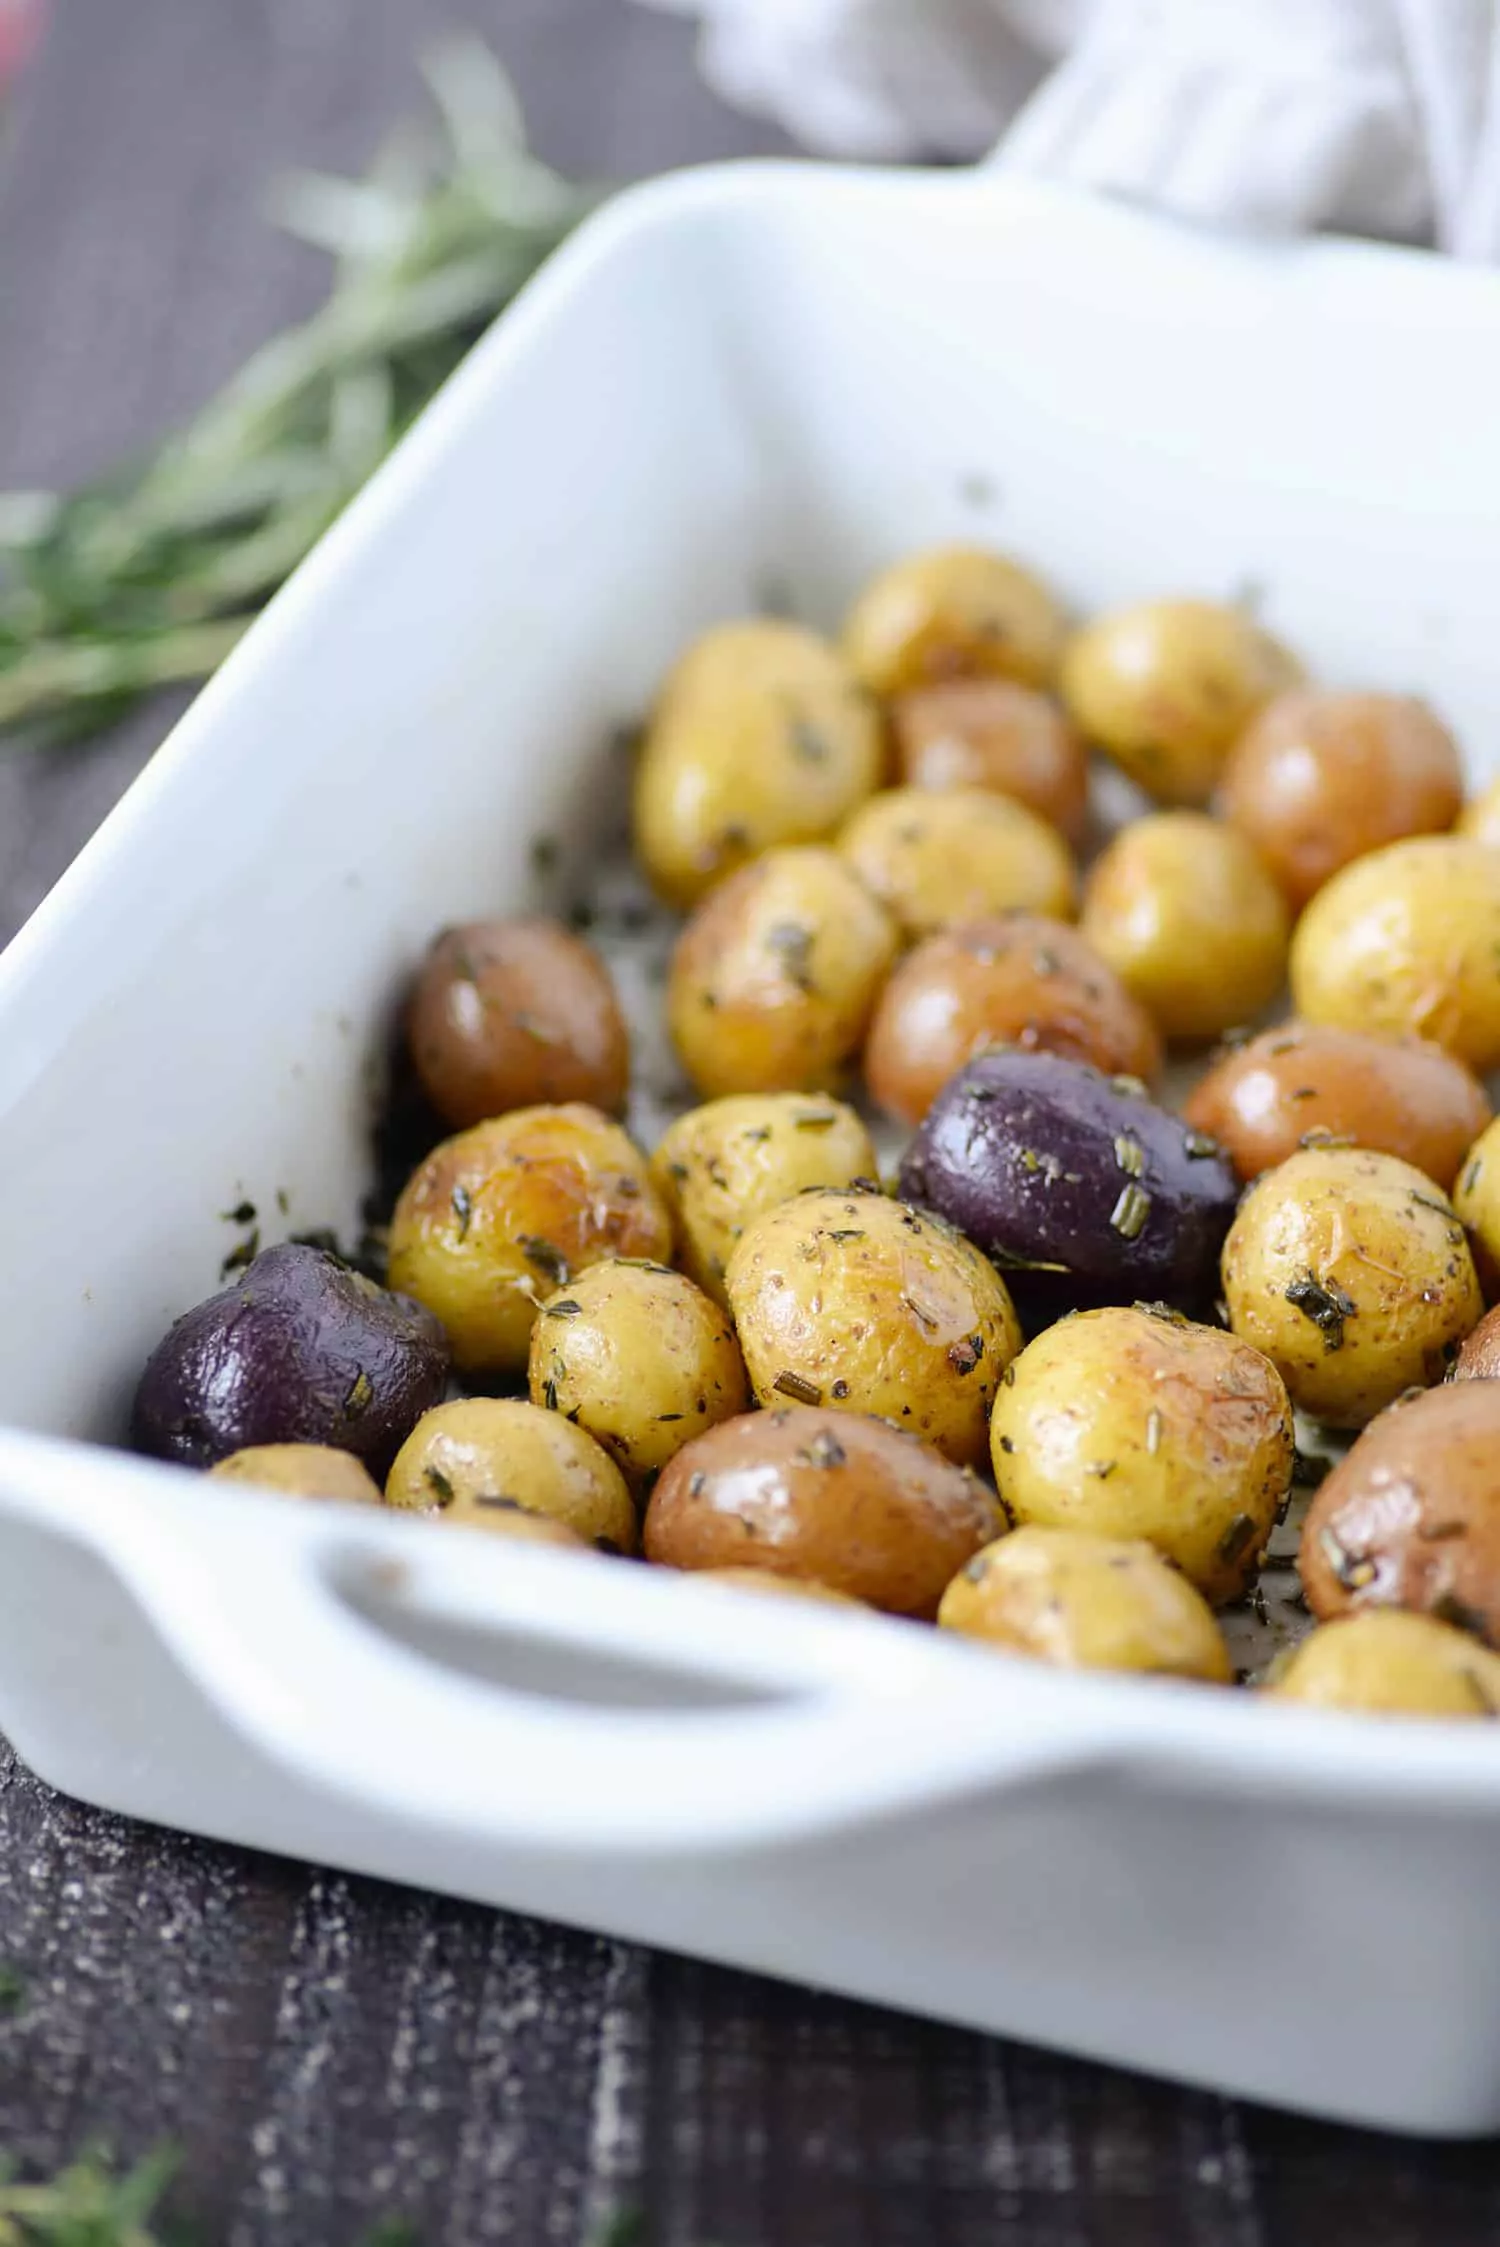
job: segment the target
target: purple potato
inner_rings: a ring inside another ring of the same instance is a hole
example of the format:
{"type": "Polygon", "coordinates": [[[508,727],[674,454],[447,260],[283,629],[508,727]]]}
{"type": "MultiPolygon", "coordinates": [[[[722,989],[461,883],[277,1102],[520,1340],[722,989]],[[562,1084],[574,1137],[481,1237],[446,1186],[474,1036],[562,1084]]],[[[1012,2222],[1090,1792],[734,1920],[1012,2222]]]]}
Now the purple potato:
{"type": "Polygon", "coordinates": [[[1026,1324],[1033,1327],[1074,1308],[1159,1300],[1200,1314],[1214,1302],[1220,1250],[1235,1210],[1239,1183],[1217,1144],[1150,1101],[1132,1080],[1106,1077],[1081,1063],[1048,1053],[1015,1050],[986,1053],[965,1066],[943,1088],[908,1149],[900,1174],[898,1193],[948,1219],[991,1257],[1005,1274],[1026,1324]]]}
{"type": "Polygon", "coordinates": [[[327,1444],[351,1452],[381,1478],[416,1421],[445,1396],[450,1359],[447,1337],[433,1315],[411,1299],[385,1291],[320,1248],[285,1243],[257,1256],[238,1281],[179,1317],[148,1361],[135,1396],[131,1439],[138,1451],[204,1469],[238,1449],[254,1445],[295,1442],[327,1444]]]}

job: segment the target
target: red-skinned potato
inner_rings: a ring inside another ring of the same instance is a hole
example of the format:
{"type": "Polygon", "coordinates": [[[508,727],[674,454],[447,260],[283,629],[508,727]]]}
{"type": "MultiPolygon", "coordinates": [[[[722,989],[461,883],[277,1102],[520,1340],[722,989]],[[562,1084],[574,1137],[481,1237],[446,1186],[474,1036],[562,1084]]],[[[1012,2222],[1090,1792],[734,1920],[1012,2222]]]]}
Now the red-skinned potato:
{"type": "Polygon", "coordinates": [[[900,695],[891,705],[890,720],[903,784],[931,789],[984,788],[1014,798],[1054,826],[1075,848],[1082,842],[1087,824],[1089,785],[1087,753],[1074,726],[1052,697],[1009,679],[958,679],[900,695]]]}

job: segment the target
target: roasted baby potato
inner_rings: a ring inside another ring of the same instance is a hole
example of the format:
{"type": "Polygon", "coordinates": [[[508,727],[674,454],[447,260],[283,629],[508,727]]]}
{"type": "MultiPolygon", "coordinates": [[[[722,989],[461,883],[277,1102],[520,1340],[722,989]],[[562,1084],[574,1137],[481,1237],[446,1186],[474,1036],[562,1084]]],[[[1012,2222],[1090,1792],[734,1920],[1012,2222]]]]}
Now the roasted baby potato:
{"type": "Polygon", "coordinates": [[[1500,777],[1464,806],[1456,824],[1456,832],[1461,836],[1489,846],[1500,845],[1500,777]]]}
{"type": "Polygon", "coordinates": [[[1079,632],[1067,647],[1060,674],[1063,700],[1082,733],[1110,755],[1137,784],[1163,803],[1201,806],[1210,800],[1230,747],[1247,724],[1271,698],[1297,682],[1302,673],[1296,659],[1239,607],[1201,600],[1155,600],[1106,614],[1079,632]]]}
{"type": "Polygon", "coordinates": [[[1072,857],[1061,836],[1021,804],[983,790],[887,790],[871,798],[842,829],[837,846],[869,892],[889,910],[909,941],[944,927],[1016,909],[1068,920],[1076,912],[1077,880],[1072,857]]]}
{"type": "Polygon", "coordinates": [[[210,1477],[307,1498],[348,1500],[379,1504],[383,1494],[365,1466],[348,1451],[319,1443],[290,1442],[250,1446],[228,1454],[208,1470],[210,1477]]]}
{"type": "Polygon", "coordinates": [[[1478,1272],[1488,1292],[1494,1293],[1500,1285],[1500,1122],[1490,1122],[1463,1156],[1453,1197],[1456,1213],[1468,1232],[1478,1272]]]}
{"type": "Polygon", "coordinates": [[[1462,801],[1462,776],[1457,746],[1451,734],[1425,703],[1410,695],[1301,688],[1279,696],[1259,713],[1236,742],[1225,769],[1221,801],[1224,816],[1249,839],[1296,911],[1343,865],[1387,843],[1451,828],[1462,801]]]}
{"type": "Polygon", "coordinates": [[[1484,1308],[1465,1235],[1449,1203],[1424,1173],[1390,1155],[1363,1149],[1312,1147],[1293,1156],[1251,1186],[1230,1230],[1222,1258],[1223,1289],[1233,1332],[1272,1359],[1299,1408],[1334,1428],[1361,1428],[1407,1389],[1440,1381],[1484,1308]]]}
{"type": "Polygon", "coordinates": [[[1464,1341],[1450,1375],[1451,1380],[1500,1379],[1500,1306],[1488,1312],[1464,1341]]]}
{"type": "Polygon", "coordinates": [[[727,880],[702,904],[679,938],[672,960],[667,1005],[672,1041],[692,1081],[704,1096],[822,1089],[838,1080],[863,1039],[872,1008],[898,947],[893,923],[836,852],[811,847],[772,851],[727,880]]]}
{"type": "Polygon", "coordinates": [[[1066,1318],[1030,1343],[1005,1378],[996,1402],[990,1434],[999,1493],[1016,1522],[1113,1538],[1145,1538],[1217,1606],[1239,1595],[1252,1577],[1290,1487],[1294,1449],[1291,1409],[1284,1384],[1265,1356],[1234,1337],[1152,1307],[1112,1307],[1066,1318]]]}
{"type": "Polygon", "coordinates": [[[1085,885],[1081,932],[1170,1041],[1203,1040],[1254,1017],[1275,997],[1285,979],[1290,925],[1282,895],[1250,845],[1237,831],[1200,813],[1183,811],[1158,814],[1132,823],[1118,833],[1096,862],[1085,885]]]}
{"type": "Polygon", "coordinates": [[[686,1445],[660,1476],[647,1507],[643,1544],[648,1559],[673,1568],[712,1571],[752,1569],[828,1589],[893,1614],[931,1619],[954,1572],[1005,1526],[1001,1508],[985,1486],[913,1435],[861,1413],[783,1407],[730,1420],[686,1445]]]}
{"type": "Polygon", "coordinates": [[[1297,1012],[1311,1022],[1381,1032],[1414,1032],[1440,1044],[1481,1075],[1500,1066],[1500,859],[1490,847],[1461,837],[1427,837],[1387,846],[1342,869],[1315,895],[1297,926],[1291,949],[1292,990],[1297,1012]]]}
{"type": "Polygon", "coordinates": [[[758,1594],[766,1593],[819,1603],[847,1607],[858,1607],[866,1603],[822,1584],[746,1566],[705,1569],[695,1572],[697,1581],[721,1584],[758,1594]]]}
{"type": "Polygon", "coordinates": [[[722,877],[770,848],[828,837],[879,782],[885,752],[878,712],[835,649],[805,627],[777,619],[728,624],[705,633],[678,662],[662,688],[645,737],[635,780],[634,825],[637,856],[655,890],[674,907],[690,908],[722,877]]]}
{"type": "Polygon", "coordinates": [[[637,1549],[638,1533],[635,1507],[619,1468],[587,1432],[562,1416],[514,1399],[471,1398],[447,1403],[424,1416],[394,1461],[386,1488],[387,1504],[407,1510],[439,1513],[445,1521],[461,1521],[502,1534],[527,1534],[514,1517],[545,1517],[598,1549],[630,1554],[637,1549]]]}
{"type": "Polygon", "coordinates": [[[612,1113],[622,1108],[629,1082],[629,1041],[609,970],[588,945],[557,922],[534,917],[469,923],[443,931],[433,942],[416,979],[406,1014],[407,1043],[418,1078],[437,1113],[455,1130],[523,1106],[582,1101],[612,1113]]]}
{"type": "Polygon", "coordinates": [[[319,1248],[288,1242],[260,1253],[236,1282],[180,1317],[146,1363],[134,1399],[131,1439],[135,1449],[185,1465],[206,1467],[241,1449],[271,1445],[330,1445],[363,1460],[376,1474],[382,1474],[412,1426],[445,1393],[450,1351],[441,1326],[421,1304],[385,1291],[319,1248]]]}
{"type": "Polygon", "coordinates": [[[842,643],[845,657],[865,687],[885,698],[958,678],[1002,678],[1037,687],[1051,683],[1065,635],[1065,618],[1057,599],[1033,573],[1003,556],[974,546],[954,545],[923,551],[892,566],[864,588],[845,622],[842,643]]]}
{"type": "Polygon", "coordinates": [[[1425,1173],[1448,1192],[1469,1147],[1490,1116],[1490,1102],[1478,1080],[1458,1060],[1430,1041],[1292,1022],[1279,1025],[1218,1058],[1182,1108],[1186,1121],[1219,1140],[1243,1179],[1251,1180],[1315,1141],[1348,1143],[1395,1155],[1425,1173]]]}
{"type": "Polygon", "coordinates": [[[1316,1615],[1326,1619],[1354,1607],[1399,1607],[1427,1613],[1500,1644],[1500,1386],[1487,1379],[1450,1383],[1404,1403],[1371,1424],[1314,1494],[1303,1528],[1298,1565],[1309,1604],[1316,1615]]]}
{"type": "Polygon", "coordinates": [[[585,1104],[520,1109],[476,1126],[443,1143],[419,1166],[399,1197],[390,1230],[390,1279],[443,1321],[458,1367],[487,1375],[519,1371],[526,1365],[531,1328],[542,1300],[593,1262],[620,1256],[667,1257],[672,1247],[671,1222],[642,1156],[619,1125],[585,1104]]]}
{"type": "Polygon", "coordinates": [[[946,929],[924,940],[899,963],[878,1000],[866,1047],[865,1070],[871,1093],[889,1113],[918,1124],[944,1085],[965,1062],[991,1047],[1010,1046],[1061,1053],[1102,1070],[1151,1080],[1161,1069],[1161,1043],[1149,1016],[1079,933],[1063,924],[1028,913],[1013,913],[946,929]]]}
{"type": "Polygon", "coordinates": [[[716,1302],[725,1304],[724,1271],[735,1244],[750,1221],[811,1186],[841,1188],[878,1179],[877,1157],[864,1125],[853,1109],[829,1097],[791,1093],[729,1097],[692,1109],[670,1125],[652,1158],[652,1173],[676,1223],[681,1269],[716,1302]]]}
{"type": "Polygon", "coordinates": [[[941,1627],[1064,1667],[1145,1672],[1232,1684],[1233,1670],[1221,1631],[1201,1594],[1147,1542],[1029,1525],[989,1545],[968,1561],[946,1590],[937,1615],[941,1627]]]}
{"type": "Polygon", "coordinates": [[[1015,799],[1049,823],[1076,848],[1083,840],[1088,818],[1089,783],[1087,755],[1075,728],[1053,698],[1010,680],[971,678],[920,688],[897,697],[889,713],[903,784],[931,789],[985,788],[1015,799]]]}
{"type": "Polygon", "coordinates": [[[726,1288],[754,1394],[763,1405],[797,1402],[881,1415],[924,1437],[961,1466],[984,1459],[988,1412],[1001,1374],[1021,1342],[1007,1289],[978,1250],[943,1223],[873,1192],[813,1190],[749,1223],[728,1264],[726,1288]]]}
{"type": "Polygon", "coordinates": [[[654,1262],[598,1262],[544,1302],[531,1337],[528,1383],[532,1404],[558,1412],[593,1436],[613,1458],[633,1488],[640,1490],[688,1440],[720,1421],[744,1412],[750,1403],[745,1367],[726,1312],[683,1275],[654,1262]]]}
{"type": "Polygon", "coordinates": [[[1213,1302],[1218,1255],[1236,1205],[1238,1182],[1215,1144],[1151,1103],[1132,1081],[1108,1079],[1079,1063],[1053,1054],[1011,1051],[983,1054],[960,1071],[938,1096],[908,1149],[898,1179],[904,1198],[937,1211],[1002,1267],[1029,1325],[1087,1303],[1163,1300],[1193,1309],[1213,1302]]]}
{"type": "Polygon", "coordinates": [[[1430,1617],[1393,1610],[1373,1610],[1325,1624],[1311,1632],[1274,1670],[1263,1690],[1273,1697],[1317,1707],[1386,1716],[1441,1719],[1493,1718],[1500,1715],[1500,1659],[1466,1632],[1430,1617]]]}

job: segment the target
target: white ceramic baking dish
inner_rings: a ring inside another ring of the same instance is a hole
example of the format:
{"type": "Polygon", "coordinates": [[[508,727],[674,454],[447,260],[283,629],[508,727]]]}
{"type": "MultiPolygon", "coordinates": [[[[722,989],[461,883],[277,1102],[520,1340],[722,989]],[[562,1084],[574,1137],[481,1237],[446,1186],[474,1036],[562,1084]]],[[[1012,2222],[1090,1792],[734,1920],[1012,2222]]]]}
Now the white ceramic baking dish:
{"type": "Polygon", "coordinates": [[[807,615],[830,616],[871,566],[921,541],[970,533],[1032,556],[1082,607],[1160,589],[1224,592],[1255,580],[1269,616],[1330,676],[1430,689],[1482,760],[1500,740],[1494,617],[1500,546],[1500,281],[1369,248],[1238,249],[1114,210],[977,178],[877,176],[777,167],[703,172],[633,193],[592,223],[502,324],[246,642],[0,965],[0,1418],[0,1722],[47,1780],[93,1802],[194,1830],[443,1888],[1333,2115],[1447,2134],[1500,2124],[1500,1742],[1487,1728],[1359,1724],[1168,1684],[1065,1677],[875,1619],[778,1606],[612,1563],[498,1546],[464,1532],[223,1492],[108,1452],[138,1365],[169,1318],[214,1285],[230,1205],[254,1200],[266,1232],[351,1220],[364,1182],[369,1066],[400,974],[439,920],[528,899],[539,834],[593,848],[612,732],[695,629],[754,604],[773,575],[807,615]]]}

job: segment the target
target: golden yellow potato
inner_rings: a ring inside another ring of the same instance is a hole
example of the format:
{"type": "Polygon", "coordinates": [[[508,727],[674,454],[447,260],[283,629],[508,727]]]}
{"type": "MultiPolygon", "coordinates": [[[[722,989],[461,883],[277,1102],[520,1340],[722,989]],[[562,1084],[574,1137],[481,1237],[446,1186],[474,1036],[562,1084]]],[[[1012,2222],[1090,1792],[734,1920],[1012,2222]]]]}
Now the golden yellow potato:
{"type": "Polygon", "coordinates": [[[1201,1593],[1148,1542],[1031,1525],[1022,1527],[983,1549],[952,1579],[937,1613],[939,1626],[1064,1667],[1147,1672],[1229,1684],[1234,1674],[1222,1633],[1201,1593]]]}
{"type": "Polygon", "coordinates": [[[1063,658],[1061,681],[1064,702],[1081,730],[1147,792],[1165,803],[1203,805],[1210,799],[1232,743],[1260,708],[1303,675],[1296,659],[1237,606],[1199,600],[1155,600],[1106,614],[1075,635],[1063,658]]]}
{"type": "Polygon", "coordinates": [[[822,1404],[881,1416],[926,1439],[959,1465],[976,1465],[984,1456],[988,1413],[1000,1376],[1020,1345],[1020,1330],[1007,1290],[980,1251],[940,1221],[873,1192],[847,1193],[819,1190],[800,1195],[749,1224],[730,1258],[725,1284],[754,1394],[762,1404],[822,1404]]]}
{"type": "Polygon", "coordinates": [[[726,1584],[736,1589],[785,1596],[817,1603],[856,1608],[867,1606],[866,1602],[817,1582],[747,1567],[720,1567],[696,1571],[693,1581],[726,1584]]]}
{"type": "Polygon", "coordinates": [[[1407,1389],[1439,1382],[1484,1308],[1465,1234],[1445,1196],[1423,1172],[1395,1157],[1366,1149],[1319,1146],[1305,1149],[1260,1177],[1242,1201],[1222,1253],[1223,1288],[1233,1332],[1272,1359],[1298,1408],[1332,1427],[1360,1428],[1407,1389]]]}
{"type": "Polygon", "coordinates": [[[1199,812],[1164,812],[1126,825],[1106,848],[1089,875],[1083,898],[1081,932],[1170,1040],[1204,1040],[1255,1017],[1278,994],[1285,977],[1291,923],[1282,895],[1251,845],[1237,831],[1199,812]]]}
{"type": "Polygon", "coordinates": [[[1296,1010],[1307,1021],[1378,1032],[1415,1032],[1445,1047],[1481,1075],[1500,1066],[1500,852],[1463,837],[1425,837],[1391,845],[1345,867],[1318,892],[1300,918],[1291,947],[1291,981],[1296,1010]]]}
{"type": "Polygon", "coordinates": [[[724,1272],[734,1245],[748,1222],[811,1186],[846,1188],[856,1181],[878,1181],[878,1161],[865,1126],[853,1109],[827,1096],[786,1094],[728,1096],[686,1112],[669,1127],[651,1160],[652,1173],[676,1224],[681,1268],[716,1302],[725,1304],[724,1272]]]}
{"type": "Polygon", "coordinates": [[[1500,846],[1500,778],[1497,778],[1465,805],[1456,823],[1455,831],[1458,835],[1489,846],[1500,846]]]}
{"type": "Polygon", "coordinates": [[[1375,1609],[1319,1626],[1276,1666],[1263,1691],[1277,1699],[1377,1715],[1454,1719],[1500,1717],[1500,1658],[1461,1630],[1432,1618],[1391,1609],[1375,1609]]]}
{"type": "Polygon", "coordinates": [[[1253,1575],[1290,1484],[1294,1450],[1291,1408],[1281,1379],[1265,1357],[1232,1336],[1156,1309],[1112,1307],[1067,1317],[1032,1340],[1002,1382],[991,1423],[992,1456],[1000,1493],[1017,1523],[1149,1541],[1216,1606],[1238,1595],[1253,1575]]]}
{"type": "Polygon", "coordinates": [[[793,622],[757,620],[723,625],[703,635],[679,662],[663,686],[645,737],[634,787],[634,830],[637,856],[658,894],[677,907],[691,907],[721,877],[774,846],[828,837],[879,782],[885,754],[879,713],[836,650],[816,634],[793,622]]]}
{"type": "Polygon", "coordinates": [[[555,1411],[596,1438],[638,1490],[694,1435],[749,1408],[749,1394],[742,1357],[726,1312],[682,1274],[654,1262],[599,1262],[545,1302],[531,1336],[528,1382],[532,1404],[555,1411]]]}
{"type": "Polygon", "coordinates": [[[1453,1196],[1455,1211],[1468,1232],[1478,1272],[1492,1292],[1500,1281],[1500,1119],[1495,1120],[1479,1135],[1461,1164],[1453,1196]]]}
{"type": "Polygon", "coordinates": [[[249,1446],[229,1454],[207,1470],[210,1476],[303,1497],[382,1503],[382,1493],[363,1463],[342,1449],[315,1443],[288,1442],[249,1446]]]}
{"type": "Polygon", "coordinates": [[[820,1089],[838,1081],[862,1041],[873,1006],[897,951],[897,933],[888,915],[833,850],[805,847],[771,851],[721,884],[700,906],[679,937],[672,960],[667,999],[668,1024],[677,1053],[697,1089],[705,1096],[820,1089]]]}
{"type": "Polygon", "coordinates": [[[440,1405],[421,1419],[394,1461],[386,1486],[386,1503],[402,1509],[440,1514],[445,1521],[461,1520],[505,1535],[518,1532],[513,1513],[545,1517],[601,1549],[633,1554],[638,1546],[636,1509],[620,1470],[592,1437],[562,1416],[515,1399],[469,1398],[440,1405]]]}
{"type": "Polygon", "coordinates": [[[975,546],[953,545],[923,551],[897,563],[865,586],[845,622],[842,644],[848,662],[864,686],[885,698],[955,678],[1000,677],[1039,687],[1051,684],[1067,630],[1065,615],[1055,596],[1033,573],[1003,556],[975,546]]]}
{"type": "Polygon", "coordinates": [[[943,928],[1016,908],[1068,921],[1076,912],[1077,876],[1071,853],[1060,835],[1021,804],[981,789],[928,790],[904,787],[873,796],[844,827],[837,845],[869,891],[891,911],[909,940],[943,928]]]}
{"type": "Polygon", "coordinates": [[[541,1300],[590,1264],[616,1255],[664,1258],[672,1252],[671,1222],[642,1156],[622,1129],[593,1108],[572,1104],[518,1110],[473,1127],[438,1146],[417,1169],[399,1197],[389,1236],[389,1286],[420,1301],[443,1322],[459,1368],[494,1374],[525,1367],[531,1329],[541,1300]]]}

